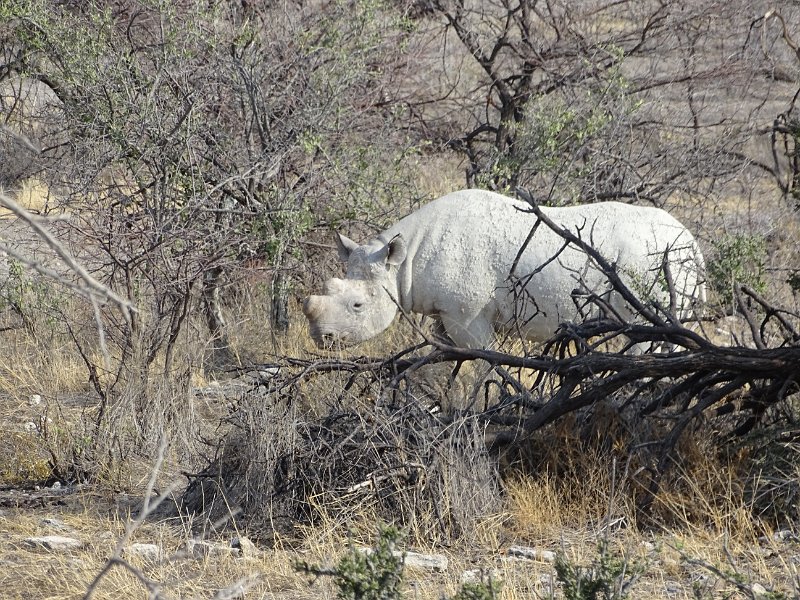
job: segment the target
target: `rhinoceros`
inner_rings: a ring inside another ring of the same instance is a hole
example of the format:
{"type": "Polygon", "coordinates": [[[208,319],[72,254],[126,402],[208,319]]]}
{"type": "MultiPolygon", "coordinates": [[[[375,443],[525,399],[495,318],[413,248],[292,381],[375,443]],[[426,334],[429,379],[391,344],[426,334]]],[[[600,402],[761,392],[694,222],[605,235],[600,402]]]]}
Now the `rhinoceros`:
{"type": "MultiPolygon", "coordinates": [[[[445,331],[455,345],[468,348],[488,348],[497,333],[512,332],[533,341],[546,341],[563,322],[586,318],[573,291],[577,289],[602,295],[619,315],[635,317],[620,295],[610,287],[609,280],[585,252],[572,245],[565,247],[563,238],[542,224],[525,244],[537,220],[527,203],[484,190],[456,191],[430,202],[362,246],[337,233],[339,256],[347,264],[346,278],[331,278],[324,286],[323,295],[308,296],[303,306],[312,337],[319,347],[356,344],[379,334],[391,324],[399,309],[408,312],[438,316],[445,331]]],[[[614,265],[622,280],[646,302],[656,299],[668,307],[670,296],[663,266],[666,255],[680,315],[685,317],[706,294],[701,277],[703,260],[697,242],[686,227],[664,210],[615,202],[604,202],[579,206],[542,208],[543,215],[585,240],[614,265]]]]}

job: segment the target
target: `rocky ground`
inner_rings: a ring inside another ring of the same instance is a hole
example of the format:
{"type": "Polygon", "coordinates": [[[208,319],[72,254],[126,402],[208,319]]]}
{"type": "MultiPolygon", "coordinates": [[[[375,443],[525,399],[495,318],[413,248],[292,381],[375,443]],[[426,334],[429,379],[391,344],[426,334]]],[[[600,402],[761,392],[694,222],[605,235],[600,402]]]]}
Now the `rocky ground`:
{"type": "MultiPolygon", "coordinates": [[[[329,581],[313,580],[294,569],[297,559],[331,567],[343,550],[344,541],[320,529],[316,540],[308,529],[303,542],[279,542],[270,548],[236,530],[197,535],[189,519],[156,514],[132,530],[142,500],[132,496],[77,487],[57,486],[45,489],[0,489],[0,589],[3,597],[25,599],[83,597],[91,589],[96,598],[142,597],[145,591],[165,597],[228,598],[335,598],[336,592],[329,581]]],[[[762,537],[754,548],[735,547],[724,539],[701,539],[702,535],[686,536],[633,533],[613,524],[608,531],[610,555],[624,561],[626,572],[619,578],[632,598],[761,598],[798,597],[795,585],[800,557],[800,541],[792,531],[781,531],[762,537]]],[[[498,548],[406,548],[406,579],[409,598],[439,598],[455,592],[462,582],[473,582],[489,577],[503,583],[501,598],[564,598],[564,583],[555,572],[556,554],[561,553],[585,574],[597,573],[597,536],[589,532],[564,532],[561,540],[542,541],[502,539],[498,548]]]]}

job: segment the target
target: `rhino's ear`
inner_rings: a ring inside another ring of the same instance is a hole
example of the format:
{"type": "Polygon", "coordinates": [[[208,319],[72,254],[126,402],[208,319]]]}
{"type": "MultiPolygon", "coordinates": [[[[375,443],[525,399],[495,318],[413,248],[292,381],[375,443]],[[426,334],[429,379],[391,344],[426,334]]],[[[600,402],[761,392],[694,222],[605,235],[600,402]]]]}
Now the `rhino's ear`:
{"type": "Polygon", "coordinates": [[[402,236],[398,234],[387,244],[387,257],[386,259],[387,265],[391,265],[396,266],[401,264],[405,260],[407,253],[407,246],[406,242],[402,236]]]}
{"type": "Polygon", "coordinates": [[[336,232],[335,236],[340,260],[345,263],[348,262],[351,252],[359,246],[357,244],[345,236],[337,232],[336,232]]]}

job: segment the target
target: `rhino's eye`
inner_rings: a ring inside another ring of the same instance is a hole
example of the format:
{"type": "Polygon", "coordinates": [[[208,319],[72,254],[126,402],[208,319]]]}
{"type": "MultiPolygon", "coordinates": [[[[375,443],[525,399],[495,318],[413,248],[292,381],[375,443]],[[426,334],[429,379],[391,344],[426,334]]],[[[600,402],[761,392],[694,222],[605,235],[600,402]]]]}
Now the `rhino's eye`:
{"type": "Polygon", "coordinates": [[[362,302],[354,302],[352,306],[352,307],[355,311],[359,311],[363,309],[364,305],[362,302]]]}

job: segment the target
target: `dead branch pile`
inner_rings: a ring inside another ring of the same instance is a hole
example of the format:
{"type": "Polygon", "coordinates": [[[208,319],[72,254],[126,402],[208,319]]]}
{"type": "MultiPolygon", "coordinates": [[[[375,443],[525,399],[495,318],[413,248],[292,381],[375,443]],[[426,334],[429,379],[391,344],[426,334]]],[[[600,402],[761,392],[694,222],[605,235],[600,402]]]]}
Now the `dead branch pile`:
{"type": "MultiPolygon", "coordinates": [[[[409,393],[366,404],[357,410],[337,402],[322,415],[302,414],[298,407],[311,380],[329,375],[324,365],[309,363],[310,369],[286,366],[260,390],[240,397],[230,419],[229,429],[208,468],[193,476],[182,501],[188,512],[203,512],[215,521],[239,512],[238,520],[257,532],[290,531],[294,525],[326,519],[343,526],[365,518],[401,523],[447,539],[469,533],[480,517],[499,502],[499,483],[494,462],[490,459],[478,420],[470,416],[445,420],[430,410],[430,406],[409,393]]],[[[370,362],[359,363],[361,392],[365,398],[377,390],[374,370],[360,370],[370,362]]]]}
{"type": "MultiPolygon", "coordinates": [[[[681,434],[691,427],[704,427],[722,442],[780,425],[787,432],[796,418],[789,400],[798,394],[800,347],[763,348],[719,347],[704,341],[695,348],[660,354],[631,355],[599,351],[587,342],[601,332],[616,331],[607,320],[563,328],[539,356],[518,356],[496,351],[455,348],[438,343],[414,348],[390,359],[322,360],[284,360],[277,373],[238,400],[229,419],[229,428],[207,469],[194,476],[184,498],[185,509],[219,519],[239,510],[250,528],[285,530],[298,523],[310,523],[326,518],[345,525],[368,514],[377,518],[431,529],[448,538],[468,532],[491,507],[500,507],[495,449],[528,443],[534,433],[565,416],[591,412],[601,405],[612,405],[636,433],[630,437],[629,455],[638,454],[650,488],[642,502],[645,508],[674,458],[681,434]],[[437,411],[438,392],[427,391],[420,373],[427,367],[474,361],[488,363],[493,369],[476,396],[463,400],[470,409],[453,415],[437,411]],[[335,376],[343,385],[322,414],[307,410],[312,384],[335,376]],[[522,384],[521,370],[536,371],[533,383],[522,384]]],[[[655,325],[626,326],[625,334],[643,340],[676,340],[685,333],[679,330],[674,336],[655,325]]]]}

